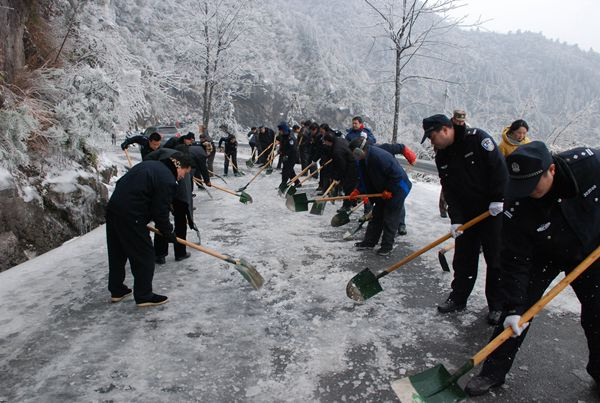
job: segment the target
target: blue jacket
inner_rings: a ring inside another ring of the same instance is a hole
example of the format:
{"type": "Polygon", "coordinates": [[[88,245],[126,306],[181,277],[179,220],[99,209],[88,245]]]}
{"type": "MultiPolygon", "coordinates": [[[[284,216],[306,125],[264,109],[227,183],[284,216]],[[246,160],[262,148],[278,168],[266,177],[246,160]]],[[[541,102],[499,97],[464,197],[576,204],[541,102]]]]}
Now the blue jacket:
{"type": "Polygon", "coordinates": [[[347,129],[345,138],[348,142],[349,143],[353,140],[360,137],[364,137],[367,138],[369,144],[374,144],[376,143],[376,139],[374,135],[372,134],[371,130],[365,127],[361,130],[347,129]]]}
{"type": "Polygon", "coordinates": [[[402,202],[409,193],[412,185],[406,173],[396,158],[388,152],[378,147],[368,147],[367,155],[364,160],[359,161],[359,173],[361,181],[364,186],[362,190],[368,193],[380,193],[386,190],[391,192],[393,196],[390,202],[397,204],[399,208],[402,202]]]}

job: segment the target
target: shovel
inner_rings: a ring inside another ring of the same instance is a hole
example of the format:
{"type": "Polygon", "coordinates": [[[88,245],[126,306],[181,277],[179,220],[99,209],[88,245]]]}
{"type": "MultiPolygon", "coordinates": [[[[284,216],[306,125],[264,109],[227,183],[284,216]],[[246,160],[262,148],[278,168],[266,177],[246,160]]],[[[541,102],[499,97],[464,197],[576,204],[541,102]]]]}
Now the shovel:
{"type": "MultiPolygon", "coordinates": [[[[326,202],[321,202],[318,201],[314,202],[309,212],[310,214],[319,215],[323,215],[324,210],[326,206],[326,202]]],[[[332,191],[339,182],[337,181],[333,181],[323,194],[322,196],[325,197],[332,191]]]]}
{"type": "MultiPolygon", "coordinates": [[[[439,364],[418,374],[414,375],[391,382],[392,388],[402,402],[456,402],[466,398],[466,394],[457,383],[457,380],[483,361],[503,343],[511,337],[513,331],[511,327],[507,327],[495,338],[460,367],[455,373],[451,374],[443,365],[439,364]]],[[[600,257],[600,245],[593,252],[521,316],[519,327],[528,322],[540,311],[557,295],[600,257]]]]}
{"type": "Polygon", "coordinates": [[[214,176],[221,180],[226,184],[227,184],[227,181],[222,177],[218,175],[212,171],[208,170],[209,173],[214,176]]]}
{"type": "Polygon", "coordinates": [[[308,166],[303,169],[300,173],[286,183],[283,183],[279,185],[279,192],[278,192],[280,196],[284,196],[287,192],[287,189],[292,185],[311,167],[314,166],[315,162],[311,162],[308,166]]]}
{"type": "MultiPolygon", "coordinates": [[[[237,190],[238,192],[242,192],[258,177],[263,170],[267,169],[267,168],[272,161],[272,159],[268,161],[267,162],[254,176],[246,185],[242,187],[237,190]]],[[[276,155],[272,157],[275,158],[276,155]]]]}
{"type": "Polygon", "coordinates": [[[452,244],[440,249],[438,252],[438,259],[442,268],[443,271],[449,272],[451,270],[450,269],[449,265],[445,256],[445,253],[451,250],[455,247],[454,243],[452,244]]]}
{"type": "MultiPolygon", "coordinates": [[[[222,260],[234,264],[236,269],[252,286],[256,290],[260,289],[264,282],[263,278],[253,265],[242,258],[237,259],[220,253],[211,249],[198,245],[177,237],[176,239],[178,243],[185,245],[222,260]]],[[[153,232],[160,235],[160,232],[155,228],[148,225],[147,228],[153,232]]]]}
{"type": "MultiPolygon", "coordinates": [[[[376,275],[367,268],[361,271],[350,280],[346,288],[347,296],[356,301],[362,302],[377,294],[383,290],[378,280],[387,275],[406,263],[407,263],[450,238],[453,234],[449,233],[425,247],[417,251],[406,257],[399,262],[381,272],[380,274],[376,275]]],[[[486,211],[458,228],[458,231],[464,231],[491,215],[487,209],[486,211]]]]}
{"type": "MultiPolygon", "coordinates": [[[[262,156],[262,155],[270,149],[274,144],[275,143],[272,143],[256,157],[257,162],[262,156]]],[[[251,161],[251,159],[246,161],[246,164],[248,168],[252,168],[255,164],[255,163],[251,161]]]]}
{"type": "Polygon", "coordinates": [[[360,231],[364,224],[372,219],[372,211],[369,212],[359,219],[359,224],[356,229],[351,232],[350,231],[346,231],[343,236],[343,240],[348,240],[359,231],[360,231]]]}
{"type": "MultiPolygon", "coordinates": [[[[211,187],[215,188],[229,194],[239,197],[239,201],[244,204],[251,203],[253,202],[253,198],[247,193],[243,191],[239,194],[229,189],[221,187],[217,185],[211,183],[211,187]]],[[[195,178],[194,177],[194,181],[197,183],[202,183],[195,178]]]]}
{"type": "Polygon", "coordinates": [[[350,222],[350,215],[360,208],[363,204],[364,206],[364,201],[360,201],[362,202],[358,204],[354,207],[348,212],[344,210],[334,215],[331,220],[331,226],[333,227],[337,227],[342,226],[350,222]]]}
{"type": "Polygon", "coordinates": [[[129,154],[127,149],[126,148],[123,150],[126,156],[129,166],[130,169],[133,166],[132,161],[129,154]]]}
{"type": "MultiPolygon", "coordinates": [[[[318,169],[311,173],[299,183],[302,185],[310,178],[317,174],[327,165],[332,162],[332,158],[326,162],[318,169]]],[[[286,190],[285,194],[286,196],[290,195],[294,195],[297,191],[297,187],[293,184],[286,190]]]]}
{"type": "Polygon", "coordinates": [[[254,165],[254,161],[252,160],[257,160],[254,158],[256,154],[257,148],[254,148],[252,152],[251,157],[251,158],[245,161],[246,165],[248,168],[252,168],[254,165]]]}
{"type": "Polygon", "coordinates": [[[236,172],[239,176],[244,175],[244,173],[240,170],[238,168],[233,162],[231,157],[229,154],[227,157],[230,163],[234,169],[234,176],[236,172]]]}
{"type": "Polygon", "coordinates": [[[315,202],[323,202],[341,200],[348,200],[369,197],[381,197],[384,193],[370,194],[365,194],[354,196],[344,196],[328,197],[320,198],[309,200],[306,193],[299,193],[287,198],[286,202],[286,206],[292,211],[299,212],[308,210],[308,204],[315,202]]]}

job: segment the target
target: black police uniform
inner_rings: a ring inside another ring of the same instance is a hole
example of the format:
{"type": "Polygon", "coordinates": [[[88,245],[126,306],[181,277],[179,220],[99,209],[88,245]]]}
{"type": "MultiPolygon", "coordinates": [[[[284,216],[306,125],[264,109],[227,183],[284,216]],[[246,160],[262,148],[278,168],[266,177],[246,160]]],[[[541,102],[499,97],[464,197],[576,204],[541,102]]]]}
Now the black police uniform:
{"type": "Polygon", "coordinates": [[[154,150],[149,146],[149,139],[145,136],[139,135],[128,138],[121,144],[121,148],[124,150],[130,145],[134,143],[140,145],[140,151],[142,159],[145,159],[146,155],[154,150]]]}
{"type": "MultiPolygon", "coordinates": [[[[332,159],[331,168],[331,177],[332,179],[340,182],[344,194],[348,195],[358,186],[358,170],[356,161],[352,152],[349,147],[348,142],[344,139],[339,137],[333,136],[333,144],[331,147],[330,155],[332,159]]],[[[353,204],[351,200],[344,200],[343,207],[348,208],[353,204]]]]}
{"type": "Polygon", "coordinates": [[[137,302],[153,297],[152,288],[155,256],[149,232],[146,225],[153,220],[157,228],[168,240],[173,241],[175,237],[169,218],[169,207],[177,189],[176,170],[170,159],[165,161],[144,161],[134,166],[122,177],[118,180],[114,191],[108,203],[106,213],[106,228],[109,265],[108,288],[112,295],[121,295],[126,288],[124,284],[125,274],[125,262],[129,260],[134,280],[134,297],[137,302]]]}
{"type": "MultiPolygon", "coordinates": [[[[548,286],[561,271],[568,273],[600,244],[600,150],[586,148],[577,148],[553,156],[556,169],[552,189],[541,199],[526,198],[507,202],[503,220],[501,261],[502,265],[502,289],[505,296],[504,310],[507,315],[520,315],[540,299],[548,286]]],[[[588,371],[600,386],[600,261],[596,261],[571,284],[582,306],[581,321],[588,343],[589,353],[588,371]]],[[[507,340],[485,361],[481,374],[499,382],[503,381],[505,376],[512,366],[516,354],[530,326],[518,337],[507,340]]],[[[503,325],[495,327],[493,338],[503,330],[503,325]]],[[[511,174],[511,157],[506,160],[511,174]]],[[[527,172],[521,164],[517,169],[527,172]]]]}
{"type": "MultiPolygon", "coordinates": [[[[453,144],[442,150],[438,150],[435,160],[448,206],[448,211],[452,224],[463,224],[488,210],[490,202],[503,202],[504,189],[508,178],[505,160],[491,137],[482,129],[454,125],[455,138],[453,144]]],[[[453,262],[454,278],[451,286],[452,290],[449,298],[458,305],[465,305],[476,281],[480,247],[482,247],[487,269],[485,292],[490,311],[501,311],[501,296],[498,291],[500,284],[500,246],[501,216],[488,218],[467,230],[460,236],[456,238],[453,262]]]]}
{"type": "MultiPolygon", "coordinates": [[[[286,184],[291,179],[295,177],[294,167],[297,162],[298,157],[297,152],[296,140],[295,136],[289,133],[284,133],[280,135],[280,155],[282,162],[282,169],[281,173],[282,179],[282,184],[286,184]]],[[[296,185],[299,184],[299,180],[296,180],[296,185]]]]}

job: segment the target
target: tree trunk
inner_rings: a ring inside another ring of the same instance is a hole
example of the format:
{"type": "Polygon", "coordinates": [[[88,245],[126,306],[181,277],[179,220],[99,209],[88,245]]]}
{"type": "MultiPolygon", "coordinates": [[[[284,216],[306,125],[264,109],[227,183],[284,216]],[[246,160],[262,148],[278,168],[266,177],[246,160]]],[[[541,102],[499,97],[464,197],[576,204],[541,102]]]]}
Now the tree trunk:
{"type": "Polygon", "coordinates": [[[400,93],[402,84],[400,79],[401,67],[401,58],[400,60],[401,53],[397,48],[395,57],[396,61],[395,72],[395,83],[394,106],[394,116],[392,137],[391,142],[393,143],[397,143],[399,123],[400,99],[400,93]]]}

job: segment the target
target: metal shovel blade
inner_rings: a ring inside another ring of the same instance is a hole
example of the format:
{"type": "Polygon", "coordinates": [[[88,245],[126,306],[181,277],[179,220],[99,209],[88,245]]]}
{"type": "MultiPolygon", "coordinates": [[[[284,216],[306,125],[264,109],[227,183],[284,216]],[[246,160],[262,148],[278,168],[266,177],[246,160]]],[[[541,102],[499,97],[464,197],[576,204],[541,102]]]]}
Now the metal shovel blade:
{"type": "Polygon", "coordinates": [[[326,202],[314,202],[309,212],[310,214],[319,215],[323,215],[325,208],[327,204],[326,202]]]}
{"type": "Polygon", "coordinates": [[[347,296],[355,301],[362,302],[377,294],[383,290],[376,276],[367,268],[353,277],[348,283],[346,288],[347,296]]]}
{"type": "Polygon", "coordinates": [[[253,288],[257,290],[261,288],[264,282],[263,278],[253,265],[248,262],[245,259],[241,258],[235,262],[235,267],[246,280],[251,284],[253,288]]]}
{"type": "Polygon", "coordinates": [[[445,256],[445,249],[440,249],[438,252],[438,259],[440,264],[443,271],[449,272],[450,270],[447,260],[445,256]]]}
{"type": "Polygon", "coordinates": [[[443,365],[439,364],[434,367],[426,370],[418,374],[396,380],[391,382],[392,388],[401,402],[425,402],[430,403],[457,402],[465,399],[467,396],[457,383],[451,379],[452,375],[446,369],[443,365]]]}
{"type": "Polygon", "coordinates": [[[240,195],[239,201],[244,204],[251,203],[253,202],[253,198],[247,193],[243,191],[242,191],[240,195]]]}
{"type": "Polygon", "coordinates": [[[308,211],[308,196],[304,193],[298,193],[286,198],[286,205],[289,210],[296,212],[308,211]]]}
{"type": "Polygon", "coordinates": [[[350,218],[349,214],[345,211],[341,211],[333,216],[331,220],[331,226],[333,227],[337,227],[342,226],[350,222],[350,218]]]}
{"type": "Polygon", "coordinates": [[[248,168],[252,168],[254,166],[254,162],[253,162],[250,160],[246,160],[246,162],[245,163],[248,168]]]}
{"type": "Polygon", "coordinates": [[[269,175],[273,173],[273,168],[270,166],[265,170],[265,174],[268,175],[269,175]]]}
{"type": "Polygon", "coordinates": [[[293,185],[286,190],[285,195],[290,195],[288,196],[294,195],[297,191],[296,187],[297,186],[293,185]]]}
{"type": "Polygon", "coordinates": [[[281,183],[278,187],[278,192],[279,196],[285,196],[286,192],[286,190],[288,187],[286,183],[281,183]]]}

